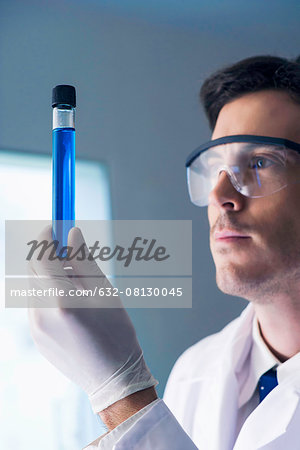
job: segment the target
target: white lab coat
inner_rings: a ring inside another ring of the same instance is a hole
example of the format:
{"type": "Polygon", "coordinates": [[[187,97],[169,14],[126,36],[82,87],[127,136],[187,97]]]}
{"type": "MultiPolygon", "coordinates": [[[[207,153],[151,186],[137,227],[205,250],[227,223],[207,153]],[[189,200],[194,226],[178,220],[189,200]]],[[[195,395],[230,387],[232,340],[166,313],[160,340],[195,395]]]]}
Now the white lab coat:
{"type": "Polygon", "coordinates": [[[132,426],[119,440],[113,448],[117,450],[193,450],[197,448],[203,450],[300,450],[300,354],[295,357],[299,359],[298,370],[278,385],[248,417],[243,426],[236,441],[236,422],[238,395],[238,386],[235,374],[242,365],[250,350],[252,343],[252,324],[254,316],[254,308],[250,303],[239,317],[233,321],[220,332],[202,340],[183,353],[176,363],[171,373],[165,390],[164,399],[159,401],[132,426]]]}

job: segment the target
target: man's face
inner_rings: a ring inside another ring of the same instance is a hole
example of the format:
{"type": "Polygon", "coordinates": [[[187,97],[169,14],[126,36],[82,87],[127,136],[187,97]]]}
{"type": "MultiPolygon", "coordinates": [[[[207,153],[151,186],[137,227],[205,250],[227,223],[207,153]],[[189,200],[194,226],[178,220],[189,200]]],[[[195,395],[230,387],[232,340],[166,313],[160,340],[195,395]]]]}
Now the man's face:
{"type": "MultiPolygon", "coordinates": [[[[240,296],[256,302],[272,301],[275,292],[287,293],[296,282],[300,283],[300,183],[291,185],[271,195],[261,198],[247,198],[235,190],[225,172],[220,173],[217,185],[211,193],[208,208],[208,215],[210,227],[210,245],[216,268],[217,285],[224,293],[240,296]],[[248,237],[244,238],[218,238],[218,233],[229,229],[248,237]]],[[[244,95],[225,105],[220,112],[212,137],[213,140],[228,135],[247,134],[285,138],[300,143],[300,105],[292,101],[287,93],[271,90],[244,95]]],[[[300,180],[300,164],[299,166],[299,182],[300,180]]]]}

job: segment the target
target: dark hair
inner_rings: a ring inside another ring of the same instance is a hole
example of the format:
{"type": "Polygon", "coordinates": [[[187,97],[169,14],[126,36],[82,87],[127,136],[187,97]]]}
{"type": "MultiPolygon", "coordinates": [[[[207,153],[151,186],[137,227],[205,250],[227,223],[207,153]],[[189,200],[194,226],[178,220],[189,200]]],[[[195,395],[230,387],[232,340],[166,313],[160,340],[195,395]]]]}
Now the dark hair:
{"type": "Polygon", "coordinates": [[[219,112],[225,104],[244,94],[260,91],[266,89],[274,89],[286,91],[295,102],[300,103],[300,57],[293,60],[289,60],[284,58],[266,55],[261,55],[244,59],[232,65],[226,67],[214,73],[204,81],[200,91],[200,99],[202,103],[209,121],[210,128],[213,130],[215,126],[219,112]]]}

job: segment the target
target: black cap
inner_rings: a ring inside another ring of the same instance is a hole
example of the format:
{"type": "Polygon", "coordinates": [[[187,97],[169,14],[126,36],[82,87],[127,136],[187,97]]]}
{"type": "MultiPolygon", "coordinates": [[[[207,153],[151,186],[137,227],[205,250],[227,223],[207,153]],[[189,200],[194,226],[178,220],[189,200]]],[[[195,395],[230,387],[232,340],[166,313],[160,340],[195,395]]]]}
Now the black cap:
{"type": "Polygon", "coordinates": [[[52,106],[53,108],[59,105],[67,105],[72,107],[76,107],[76,94],[75,87],[70,85],[58,85],[52,89],[52,106]]]}

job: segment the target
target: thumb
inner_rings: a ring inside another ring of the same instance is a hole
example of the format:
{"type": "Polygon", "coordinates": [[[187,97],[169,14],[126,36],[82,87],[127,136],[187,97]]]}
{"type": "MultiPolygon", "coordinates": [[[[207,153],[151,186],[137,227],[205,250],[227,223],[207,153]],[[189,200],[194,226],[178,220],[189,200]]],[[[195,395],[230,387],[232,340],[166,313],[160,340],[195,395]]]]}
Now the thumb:
{"type": "Polygon", "coordinates": [[[55,247],[52,235],[52,226],[50,225],[45,227],[39,235],[36,243],[36,247],[29,261],[29,271],[33,275],[43,278],[65,278],[66,274],[64,268],[64,260],[60,259],[56,254],[55,247]]]}

